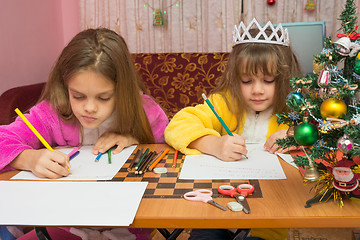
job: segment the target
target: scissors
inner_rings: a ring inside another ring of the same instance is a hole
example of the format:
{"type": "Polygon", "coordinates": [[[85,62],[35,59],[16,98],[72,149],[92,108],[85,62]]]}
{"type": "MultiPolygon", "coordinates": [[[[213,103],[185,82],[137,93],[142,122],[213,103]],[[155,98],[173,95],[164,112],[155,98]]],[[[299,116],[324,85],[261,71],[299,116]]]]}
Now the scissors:
{"type": "Polygon", "coordinates": [[[205,189],[201,189],[189,192],[188,192],[184,194],[184,198],[187,200],[194,201],[200,201],[211,204],[211,205],[219,208],[225,211],[226,211],[226,208],[212,200],[212,191],[205,189]]]}
{"type": "Polygon", "coordinates": [[[218,187],[218,192],[225,195],[228,195],[235,198],[239,204],[240,203],[243,207],[243,209],[246,214],[249,214],[250,212],[250,208],[246,199],[246,196],[251,193],[254,192],[254,186],[250,184],[241,184],[236,187],[236,188],[230,185],[222,185],[218,187]]]}

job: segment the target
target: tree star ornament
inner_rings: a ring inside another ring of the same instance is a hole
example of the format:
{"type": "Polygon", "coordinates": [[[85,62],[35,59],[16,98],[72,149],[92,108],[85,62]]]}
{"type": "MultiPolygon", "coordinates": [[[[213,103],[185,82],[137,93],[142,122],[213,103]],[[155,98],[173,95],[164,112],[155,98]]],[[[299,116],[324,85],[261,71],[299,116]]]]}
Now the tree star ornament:
{"type": "Polygon", "coordinates": [[[329,117],[332,118],[342,118],[347,112],[347,107],[345,103],[341,100],[336,98],[328,98],[322,103],[320,109],[320,113],[323,119],[325,119],[329,117]]]}

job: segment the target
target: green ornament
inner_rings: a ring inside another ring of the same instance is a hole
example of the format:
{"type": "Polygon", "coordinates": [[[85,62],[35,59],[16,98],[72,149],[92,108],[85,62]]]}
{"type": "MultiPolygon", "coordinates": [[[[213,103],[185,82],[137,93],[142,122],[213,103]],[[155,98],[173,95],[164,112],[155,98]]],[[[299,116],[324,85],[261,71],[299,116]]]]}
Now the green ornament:
{"type": "Polygon", "coordinates": [[[308,146],[312,145],[317,141],[318,137],[318,131],[315,125],[311,123],[308,122],[304,122],[297,126],[296,127],[294,133],[294,137],[297,143],[303,146],[308,146]]]}
{"type": "Polygon", "coordinates": [[[299,103],[301,103],[301,101],[303,97],[299,92],[295,91],[294,91],[290,93],[289,93],[287,97],[285,98],[288,100],[294,100],[299,103]]]}
{"type": "Polygon", "coordinates": [[[355,73],[360,75],[360,61],[359,56],[360,58],[360,51],[355,59],[354,67],[354,71],[355,73]]]}

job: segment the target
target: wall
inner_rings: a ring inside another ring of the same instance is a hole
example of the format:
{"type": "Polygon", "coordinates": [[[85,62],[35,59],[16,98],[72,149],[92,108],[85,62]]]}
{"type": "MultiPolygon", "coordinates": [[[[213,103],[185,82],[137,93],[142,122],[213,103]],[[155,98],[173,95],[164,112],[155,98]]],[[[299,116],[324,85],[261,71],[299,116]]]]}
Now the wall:
{"type": "MultiPolygon", "coordinates": [[[[188,52],[226,52],[232,49],[232,33],[235,24],[238,25],[242,19],[247,26],[255,16],[259,23],[266,24],[269,20],[274,23],[326,21],[326,36],[332,36],[332,39],[337,39],[336,34],[342,22],[338,20],[347,0],[318,0],[314,1],[316,9],[312,11],[304,10],[308,0],[297,0],[275,1],[274,5],[269,5],[266,0],[146,0],[80,0],[80,17],[81,29],[101,26],[110,28],[121,34],[126,39],[131,53],[188,52]],[[167,24],[160,26],[153,26],[154,18],[158,17],[155,13],[157,9],[161,10],[163,19],[167,24]]],[[[356,5],[360,7],[360,0],[354,0],[356,5]]],[[[360,19],[360,12],[358,8],[356,16],[360,19]]]]}
{"type": "Polygon", "coordinates": [[[0,10],[0,94],[13,87],[32,84],[46,81],[50,70],[62,49],[74,34],[80,30],[78,1],[56,0],[49,1],[45,0],[2,0],[0,10]]]}

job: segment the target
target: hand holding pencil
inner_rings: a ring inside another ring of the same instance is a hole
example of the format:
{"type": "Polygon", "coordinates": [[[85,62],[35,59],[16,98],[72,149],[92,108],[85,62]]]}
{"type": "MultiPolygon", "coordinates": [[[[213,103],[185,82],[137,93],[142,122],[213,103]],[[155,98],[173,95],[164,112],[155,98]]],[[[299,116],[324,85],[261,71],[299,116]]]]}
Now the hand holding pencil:
{"type": "MultiPolygon", "coordinates": [[[[197,145],[209,145],[206,148],[210,151],[216,156],[220,159],[224,161],[235,161],[240,159],[244,157],[247,158],[246,154],[247,152],[244,138],[236,134],[232,133],[221,117],[217,112],[215,108],[205,94],[201,94],[204,100],[214,114],[221,125],[224,128],[228,135],[224,135],[220,137],[220,142],[217,137],[212,135],[208,135],[198,139],[197,145]],[[203,143],[200,142],[203,141],[203,143]]],[[[202,152],[210,153],[206,151],[202,152]]]]}
{"type": "Polygon", "coordinates": [[[45,177],[53,179],[69,175],[71,173],[70,170],[69,156],[59,151],[55,151],[45,140],[35,128],[21,112],[18,108],[14,110],[29,128],[43,144],[47,149],[27,149],[21,152],[14,160],[11,164],[11,166],[17,169],[25,170],[29,170],[33,172],[36,176],[41,177],[45,177]]]}

